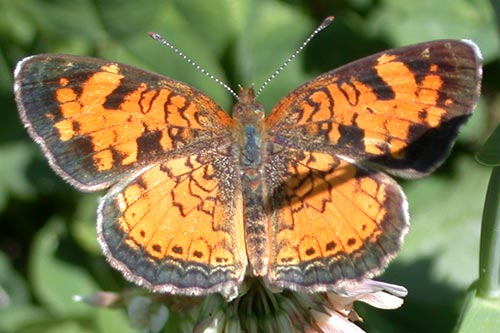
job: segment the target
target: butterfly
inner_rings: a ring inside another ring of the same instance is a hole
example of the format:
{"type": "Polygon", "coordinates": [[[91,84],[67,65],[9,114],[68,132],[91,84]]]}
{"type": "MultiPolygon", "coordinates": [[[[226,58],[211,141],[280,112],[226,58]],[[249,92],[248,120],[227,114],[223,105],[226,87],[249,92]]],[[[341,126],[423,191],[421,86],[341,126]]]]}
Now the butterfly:
{"type": "Polygon", "coordinates": [[[21,119],[33,139],[39,144],[53,169],[66,181],[81,191],[109,190],[99,203],[97,228],[98,240],[108,261],[129,280],[153,291],[184,295],[202,295],[218,292],[226,296],[233,295],[246,276],[260,278],[267,286],[307,292],[342,290],[343,285],[378,275],[399,250],[409,225],[407,200],[400,187],[390,175],[412,178],[430,174],[448,154],[460,127],[472,113],[480,92],[481,56],[478,47],[470,41],[440,40],[384,51],[351,63],[317,77],[294,90],[278,102],[266,117],[262,105],[257,102],[253,88],[241,89],[231,117],[207,95],[182,82],[113,61],[69,55],[44,54],[28,57],[20,61],[15,70],[15,96],[21,119]]]}

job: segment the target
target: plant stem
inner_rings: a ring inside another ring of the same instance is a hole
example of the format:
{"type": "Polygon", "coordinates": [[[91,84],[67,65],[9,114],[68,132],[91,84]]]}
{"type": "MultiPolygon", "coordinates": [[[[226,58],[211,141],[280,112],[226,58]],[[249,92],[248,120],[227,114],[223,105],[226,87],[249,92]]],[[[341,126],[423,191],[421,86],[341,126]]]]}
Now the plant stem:
{"type": "Polygon", "coordinates": [[[500,166],[493,167],[486,195],[482,221],[479,264],[480,268],[478,287],[478,296],[486,298],[491,298],[500,296],[500,290],[499,286],[500,282],[500,166]]]}

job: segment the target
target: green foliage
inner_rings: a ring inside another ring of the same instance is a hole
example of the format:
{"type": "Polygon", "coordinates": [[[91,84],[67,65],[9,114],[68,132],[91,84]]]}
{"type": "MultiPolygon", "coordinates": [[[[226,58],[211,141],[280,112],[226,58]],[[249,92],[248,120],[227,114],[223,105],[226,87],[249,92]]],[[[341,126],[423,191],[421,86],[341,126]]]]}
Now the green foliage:
{"type": "MultiPolygon", "coordinates": [[[[409,294],[402,309],[388,313],[362,307],[367,332],[450,332],[456,324],[467,289],[478,276],[478,257],[481,213],[488,180],[488,169],[475,163],[472,157],[500,117],[498,110],[500,68],[492,62],[498,60],[499,46],[493,9],[487,0],[405,1],[394,0],[318,1],[239,0],[235,1],[171,0],[129,1],[109,0],[90,1],[0,0],[0,96],[3,119],[0,123],[0,272],[0,332],[131,332],[125,311],[90,307],[72,300],[74,295],[89,295],[98,290],[120,291],[130,286],[108,266],[98,248],[94,230],[97,201],[95,195],[78,193],[54,175],[19,121],[13,100],[11,74],[16,62],[27,55],[52,52],[89,55],[111,59],[154,71],[190,84],[210,95],[226,109],[230,111],[231,95],[169,50],[150,39],[146,32],[158,32],[204,68],[234,88],[239,84],[259,86],[300,44],[309,32],[329,14],[337,18],[330,27],[315,38],[308,48],[265,90],[260,100],[268,109],[295,87],[319,74],[342,64],[384,49],[410,43],[443,38],[469,38],[479,44],[485,58],[483,100],[462,134],[448,162],[433,175],[421,180],[408,181],[403,184],[410,200],[412,227],[401,254],[381,278],[408,287],[409,294]]],[[[470,327],[465,332],[488,332],[479,325],[470,324],[471,316],[488,317],[500,324],[498,302],[472,299],[463,316],[462,327],[470,327]]],[[[484,164],[498,166],[499,142],[497,130],[478,156],[484,164]]]]}
{"type": "Polygon", "coordinates": [[[493,167],[500,165],[500,126],[498,126],[492,133],[483,145],[477,154],[476,157],[479,162],[485,165],[493,167]]]}
{"type": "Polygon", "coordinates": [[[477,297],[476,292],[475,283],[470,289],[467,295],[464,305],[464,311],[460,318],[455,332],[458,333],[481,332],[496,332],[499,326],[500,298],[484,299],[486,298],[477,297]]]}

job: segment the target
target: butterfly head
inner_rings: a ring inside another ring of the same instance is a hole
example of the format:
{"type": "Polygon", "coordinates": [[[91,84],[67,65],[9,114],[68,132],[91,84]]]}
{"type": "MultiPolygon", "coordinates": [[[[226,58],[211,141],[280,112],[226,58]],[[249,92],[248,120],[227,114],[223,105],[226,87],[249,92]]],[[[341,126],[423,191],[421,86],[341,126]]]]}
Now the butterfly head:
{"type": "Polygon", "coordinates": [[[240,86],[240,90],[238,96],[238,102],[234,106],[232,112],[233,117],[240,125],[253,124],[261,124],[263,119],[265,115],[263,106],[255,101],[255,92],[253,87],[247,88],[247,89],[240,86]]]}

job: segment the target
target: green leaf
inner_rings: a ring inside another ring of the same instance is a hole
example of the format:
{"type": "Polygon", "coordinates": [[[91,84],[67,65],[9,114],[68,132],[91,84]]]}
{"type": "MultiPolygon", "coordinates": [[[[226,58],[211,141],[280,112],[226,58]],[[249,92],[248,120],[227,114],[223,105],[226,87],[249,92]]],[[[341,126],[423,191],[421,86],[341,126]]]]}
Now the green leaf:
{"type": "Polygon", "coordinates": [[[125,311],[120,309],[116,309],[98,308],[97,311],[96,320],[98,332],[103,333],[127,332],[131,331],[130,330],[129,318],[127,316],[125,311]]]}
{"type": "Polygon", "coordinates": [[[76,333],[95,333],[95,330],[90,328],[86,325],[76,320],[68,319],[64,320],[39,321],[19,331],[19,333],[69,333],[67,332],[76,333]]]}
{"type": "Polygon", "coordinates": [[[0,146],[0,212],[4,207],[9,194],[13,194],[18,197],[26,199],[34,197],[35,189],[28,181],[25,176],[28,165],[33,154],[34,148],[31,144],[25,143],[18,143],[16,144],[12,144],[0,146]]]}
{"type": "Polygon", "coordinates": [[[42,332],[33,327],[39,323],[43,323],[43,327],[47,326],[47,321],[53,319],[50,313],[41,307],[30,305],[21,305],[19,306],[15,306],[0,310],[0,332],[5,333],[38,333],[42,332]]]}
{"type": "Polygon", "coordinates": [[[486,141],[482,146],[476,156],[477,161],[483,164],[491,167],[500,165],[500,126],[497,126],[495,130],[491,134],[486,141]]]}
{"type": "Polygon", "coordinates": [[[500,46],[498,33],[495,26],[493,11],[488,0],[443,0],[439,1],[429,0],[412,1],[384,0],[371,17],[372,21],[373,31],[383,33],[396,45],[405,45],[430,40],[448,38],[465,39],[473,39],[480,47],[485,59],[490,60],[497,57],[500,46]]]}
{"type": "Polygon", "coordinates": [[[91,0],[69,1],[60,0],[48,1],[25,0],[27,1],[16,2],[16,6],[30,15],[32,20],[36,22],[38,27],[45,33],[51,35],[65,37],[69,35],[78,35],[94,42],[98,42],[103,38],[104,30],[91,0]]]}
{"type": "MultiPolygon", "coordinates": [[[[93,10],[102,23],[103,29],[107,35],[106,40],[110,42],[114,46],[119,46],[117,44],[123,44],[123,41],[128,40],[133,36],[144,35],[160,22],[167,9],[171,7],[172,1],[157,0],[139,1],[103,0],[99,0],[95,2],[93,10]]],[[[101,45],[107,48],[112,45],[101,45]]],[[[126,47],[128,45],[119,45],[126,47]]]]}
{"type": "Polygon", "coordinates": [[[186,21],[184,26],[206,44],[210,48],[210,52],[214,55],[221,56],[236,33],[236,27],[237,23],[232,15],[232,10],[238,1],[214,0],[210,1],[188,0],[176,0],[175,3],[178,8],[179,13],[184,17],[186,21]],[[197,19],[189,19],[192,17],[197,19]]]}
{"type": "MultiPolygon", "coordinates": [[[[30,299],[28,288],[22,276],[14,270],[8,259],[10,259],[2,252],[0,252],[0,332],[5,332],[12,331],[21,324],[25,323],[28,317],[23,314],[31,312],[27,310],[30,299]]],[[[36,312],[41,312],[41,309],[32,310],[36,312]]]]}
{"type": "Polygon", "coordinates": [[[472,115],[464,126],[461,127],[459,132],[458,141],[460,143],[462,142],[469,145],[472,143],[476,143],[484,140],[484,133],[487,126],[488,120],[488,113],[487,104],[485,98],[480,97],[472,115]]]}
{"type": "MultiPolygon", "coordinates": [[[[306,17],[289,6],[271,0],[270,2],[257,2],[257,6],[252,6],[246,14],[244,18],[242,30],[237,40],[236,51],[236,64],[238,83],[246,87],[255,84],[256,89],[289,57],[315,27],[306,17]]],[[[300,65],[300,61],[295,60],[277,78],[272,81],[263,93],[259,100],[268,110],[289,92],[306,81],[307,77],[300,65]]]]}
{"type": "Polygon", "coordinates": [[[456,296],[457,290],[464,290],[478,277],[478,264],[480,225],[480,220],[489,174],[488,169],[482,167],[469,158],[462,157],[455,162],[454,178],[434,176],[405,183],[405,191],[409,199],[410,206],[411,228],[396,262],[410,268],[400,272],[403,284],[410,290],[413,297],[425,302],[441,302],[456,296]],[[423,271],[421,265],[425,262],[427,267],[423,271]]]}
{"type": "Polygon", "coordinates": [[[10,91],[12,87],[13,83],[12,75],[11,74],[11,70],[8,63],[3,54],[0,53],[0,91],[10,91]]]}
{"type": "Polygon", "coordinates": [[[102,254],[101,249],[97,241],[96,226],[98,198],[101,194],[86,194],[80,201],[79,199],[77,210],[74,218],[70,226],[71,234],[79,245],[83,249],[89,254],[101,256],[102,254]]]}
{"type": "Polygon", "coordinates": [[[475,286],[474,284],[469,291],[466,300],[463,305],[461,315],[454,332],[459,333],[493,332],[497,332],[500,326],[500,298],[486,299],[477,296],[475,286]]]}
{"type": "MultiPolygon", "coordinates": [[[[27,304],[29,300],[29,293],[25,282],[21,275],[14,270],[8,259],[10,259],[2,252],[0,252],[0,310],[11,307],[27,304]]],[[[0,311],[0,318],[2,318],[2,311],[0,311]]]]}
{"type": "Polygon", "coordinates": [[[33,40],[34,34],[34,25],[31,17],[19,7],[14,5],[12,0],[1,0],[0,5],[1,9],[0,14],[0,35],[8,38],[22,44],[29,44],[33,40]]]}
{"type": "Polygon", "coordinates": [[[39,231],[34,239],[30,259],[30,276],[33,289],[40,302],[50,309],[53,313],[61,315],[81,315],[89,312],[90,307],[84,304],[72,301],[75,295],[89,295],[99,289],[87,272],[83,268],[76,265],[76,259],[70,256],[66,257],[63,255],[72,253],[74,255],[74,251],[64,251],[66,232],[64,224],[60,219],[54,219],[48,223],[39,231]]]}

